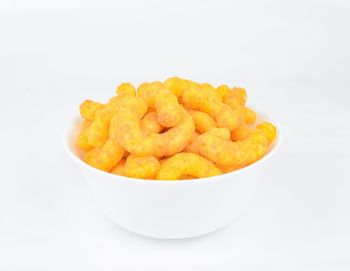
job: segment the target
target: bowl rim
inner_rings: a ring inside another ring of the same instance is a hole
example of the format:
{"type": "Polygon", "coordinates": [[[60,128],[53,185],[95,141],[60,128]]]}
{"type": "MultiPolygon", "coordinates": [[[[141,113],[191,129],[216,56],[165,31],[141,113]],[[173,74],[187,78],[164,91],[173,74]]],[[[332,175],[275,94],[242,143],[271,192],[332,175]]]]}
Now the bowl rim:
{"type": "Polygon", "coordinates": [[[103,171],[93,167],[86,163],[82,160],[73,152],[69,146],[69,140],[70,134],[74,124],[77,120],[81,120],[81,116],[77,115],[69,121],[64,130],[62,137],[62,141],[63,147],[65,151],[72,160],[76,162],[81,166],[88,170],[109,178],[113,178],[117,181],[121,180],[129,182],[156,183],[179,184],[186,184],[196,182],[210,182],[221,179],[227,179],[228,177],[232,177],[243,174],[248,171],[251,171],[260,166],[269,160],[275,155],[276,151],[280,149],[281,141],[281,126],[279,122],[274,119],[272,120],[269,115],[259,110],[255,107],[248,105],[247,106],[253,109],[258,115],[262,115],[268,121],[273,123],[277,127],[277,134],[272,146],[268,153],[258,160],[251,164],[240,169],[230,172],[214,176],[203,178],[190,179],[180,180],[166,180],[144,179],[140,179],[134,178],[118,175],[103,171]]]}

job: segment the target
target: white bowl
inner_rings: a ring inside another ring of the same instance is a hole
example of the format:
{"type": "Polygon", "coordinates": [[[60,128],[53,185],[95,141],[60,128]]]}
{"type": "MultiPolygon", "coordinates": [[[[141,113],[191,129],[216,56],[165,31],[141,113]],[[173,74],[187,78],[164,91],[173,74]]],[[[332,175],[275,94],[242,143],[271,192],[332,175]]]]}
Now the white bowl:
{"type": "MultiPolygon", "coordinates": [[[[64,146],[68,154],[80,169],[84,176],[95,198],[98,205],[107,216],[119,226],[134,233],[150,237],[165,239],[177,239],[190,238],[210,233],[227,225],[239,216],[251,197],[257,182],[265,166],[276,151],[280,135],[279,131],[277,138],[270,148],[269,152],[261,159],[253,164],[233,172],[209,178],[175,181],[143,180],[119,176],[96,169],[81,160],[81,154],[75,145],[75,140],[79,131],[82,121],[80,117],[76,117],[69,124],[64,134],[64,146]]],[[[258,113],[260,120],[271,121],[265,115],[258,113]]]]}

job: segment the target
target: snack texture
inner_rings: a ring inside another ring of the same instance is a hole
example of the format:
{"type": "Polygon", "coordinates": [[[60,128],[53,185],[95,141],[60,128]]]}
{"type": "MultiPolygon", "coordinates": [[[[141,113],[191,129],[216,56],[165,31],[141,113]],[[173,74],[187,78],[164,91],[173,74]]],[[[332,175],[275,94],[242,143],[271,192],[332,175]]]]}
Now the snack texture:
{"type": "Polygon", "coordinates": [[[81,130],[76,140],[76,145],[83,155],[83,160],[88,164],[98,169],[117,175],[140,179],[161,180],[183,180],[210,177],[234,171],[251,164],[262,158],[266,154],[277,135],[276,127],[269,122],[257,123],[257,116],[253,109],[246,107],[247,95],[246,90],[240,87],[233,87],[223,84],[216,87],[208,83],[199,83],[177,77],[171,77],[162,82],[158,81],[142,83],[138,87],[126,82],[117,87],[116,94],[107,103],[103,103],[87,100],[80,105],[79,111],[83,120],[81,130]]]}

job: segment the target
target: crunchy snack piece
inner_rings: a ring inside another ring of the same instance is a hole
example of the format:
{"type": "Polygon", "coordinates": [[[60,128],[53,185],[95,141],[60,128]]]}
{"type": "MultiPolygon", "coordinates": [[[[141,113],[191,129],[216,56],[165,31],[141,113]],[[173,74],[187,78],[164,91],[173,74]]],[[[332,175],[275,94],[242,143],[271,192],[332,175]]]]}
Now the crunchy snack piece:
{"type": "Polygon", "coordinates": [[[248,138],[251,132],[251,130],[246,124],[242,124],[242,125],[235,129],[236,130],[231,131],[231,140],[233,141],[237,141],[244,140],[248,138]]]}
{"type": "Polygon", "coordinates": [[[103,107],[103,104],[95,102],[91,100],[85,100],[80,106],[80,114],[84,120],[92,121],[95,119],[95,115],[97,111],[103,107]]]}
{"type": "Polygon", "coordinates": [[[136,95],[136,90],[134,86],[132,84],[128,83],[122,83],[122,84],[118,86],[116,90],[116,94],[118,94],[118,96],[128,96],[135,97],[136,95]]]}
{"type": "Polygon", "coordinates": [[[121,108],[127,108],[132,111],[139,116],[143,116],[147,110],[148,105],[144,99],[137,97],[133,97],[126,93],[120,96],[116,96],[110,99],[110,101],[96,112],[94,121],[91,124],[89,128],[86,132],[89,144],[94,147],[102,147],[108,138],[110,124],[113,117],[117,112],[121,108]],[[138,102],[130,102],[130,98],[134,98],[138,100],[138,102]]]}
{"type": "Polygon", "coordinates": [[[109,139],[106,142],[101,148],[95,148],[90,151],[85,155],[84,159],[87,163],[96,168],[101,169],[99,170],[109,171],[121,160],[124,154],[124,151],[116,140],[109,139]]]}
{"type": "Polygon", "coordinates": [[[256,120],[256,113],[251,109],[247,107],[243,107],[243,117],[245,124],[253,124],[256,120]]]}
{"type": "Polygon", "coordinates": [[[124,176],[125,176],[125,167],[126,159],[122,159],[110,172],[117,175],[124,176]]]}
{"type": "MultiPolygon", "coordinates": [[[[213,128],[204,134],[207,136],[213,136],[219,138],[223,140],[230,140],[230,131],[226,128],[213,128]]],[[[201,140],[197,140],[200,135],[201,134],[198,134],[194,135],[191,141],[186,147],[185,151],[187,152],[196,153],[200,153],[201,143],[202,142],[201,140]]],[[[216,148],[215,146],[211,146],[212,148],[216,148]]]]}
{"type": "Polygon", "coordinates": [[[271,123],[265,123],[256,127],[247,139],[241,141],[233,142],[229,140],[224,140],[214,135],[210,134],[210,132],[203,134],[197,137],[192,144],[191,149],[195,152],[207,158],[217,164],[227,166],[235,166],[242,167],[250,164],[261,158],[267,150],[270,142],[276,137],[276,129],[271,123]]]}
{"type": "Polygon", "coordinates": [[[86,133],[87,130],[91,124],[91,121],[87,120],[84,120],[82,126],[82,127],[78,136],[77,141],[77,145],[80,149],[84,151],[88,151],[92,149],[93,148],[88,142],[87,136],[86,133]]]}
{"type": "Polygon", "coordinates": [[[224,101],[231,91],[231,89],[226,85],[220,85],[220,86],[216,88],[216,92],[217,92],[221,99],[221,101],[224,101]]]}
{"type": "Polygon", "coordinates": [[[160,168],[160,164],[158,160],[153,156],[150,156],[138,157],[130,154],[126,160],[124,172],[126,176],[134,178],[147,179],[151,179],[155,177],[157,172],[160,168]]]}
{"type": "Polygon", "coordinates": [[[118,131],[117,138],[122,147],[132,154],[139,156],[144,156],[153,155],[157,157],[168,156],[172,155],[181,151],[184,149],[191,139],[195,129],[193,120],[184,108],[180,107],[181,120],[176,126],[161,134],[154,133],[147,136],[143,131],[140,125],[140,120],[132,111],[125,109],[120,111],[113,120],[114,121],[118,131]]]}
{"type": "Polygon", "coordinates": [[[239,110],[232,108],[226,104],[221,102],[221,99],[215,91],[203,91],[203,89],[197,87],[185,90],[182,97],[182,100],[185,105],[193,109],[205,112],[212,116],[216,121],[219,127],[225,127],[231,130],[235,129],[240,125],[241,121],[241,116],[239,110]]]}
{"type": "Polygon", "coordinates": [[[246,91],[244,88],[239,87],[235,87],[232,89],[233,90],[229,92],[224,101],[226,102],[232,100],[233,100],[239,104],[244,106],[247,100],[247,96],[246,91]]]}
{"type": "Polygon", "coordinates": [[[162,83],[158,82],[151,83],[144,83],[139,86],[138,91],[139,96],[144,98],[146,100],[150,107],[155,108],[158,116],[158,121],[162,126],[167,127],[172,127],[179,123],[181,117],[180,108],[177,98],[171,91],[163,87],[162,83]]]}
{"type": "Polygon", "coordinates": [[[161,125],[158,121],[157,113],[155,112],[149,112],[141,119],[140,124],[141,127],[147,136],[148,135],[154,133],[160,133],[164,131],[165,127],[161,125]]]}
{"type": "Polygon", "coordinates": [[[164,89],[165,88],[169,90],[175,95],[179,98],[182,96],[184,90],[188,87],[188,83],[184,80],[178,77],[171,77],[167,79],[163,82],[164,89]]]}
{"type": "MultiPolygon", "coordinates": [[[[110,125],[108,128],[108,138],[103,145],[92,150],[91,153],[87,153],[85,157],[86,162],[94,167],[102,170],[109,171],[118,164],[118,163],[123,157],[125,153],[124,149],[122,148],[117,139],[118,132],[120,132],[116,121],[111,121],[110,125]]],[[[123,108],[133,112],[134,115],[139,117],[144,115],[147,110],[147,104],[144,99],[137,97],[131,97],[130,99],[124,100],[119,104],[123,108]]],[[[115,115],[112,120],[117,117],[115,115]]]]}
{"type": "Polygon", "coordinates": [[[178,153],[173,156],[163,163],[161,165],[160,169],[157,174],[157,180],[177,180],[184,176],[192,176],[198,178],[202,178],[219,175],[221,172],[214,164],[205,158],[201,156],[191,153],[178,153]]]}
{"type": "Polygon", "coordinates": [[[217,124],[215,120],[208,114],[207,113],[191,109],[187,109],[188,113],[190,114],[194,121],[196,129],[199,133],[203,133],[213,128],[217,127],[217,124]]]}

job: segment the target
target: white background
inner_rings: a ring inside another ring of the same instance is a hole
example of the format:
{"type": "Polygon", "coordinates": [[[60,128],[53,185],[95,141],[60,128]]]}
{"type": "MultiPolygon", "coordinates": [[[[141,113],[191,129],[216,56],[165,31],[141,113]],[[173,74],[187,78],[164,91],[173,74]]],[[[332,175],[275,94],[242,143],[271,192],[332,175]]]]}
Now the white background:
{"type": "Polygon", "coordinates": [[[231,270],[318,270],[349,270],[350,266],[350,93],[350,4],[345,1],[147,1],[41,1],[0,1],[0,266],[0,270],[231,270]],[[117,84],[127,80],[136,83],[149,80],[161,80],[174,75],[215,84],[224,83],[247,87],[250,104],[268,112],[280,121],[280,129],[284,136],[281,151],[266,170],[244,215],[230,226],[205,237],[181,241],[163,241],[140,237],[127,232],[114,225],[99,212],[88,189],[76,167],[64,154],[61,144],[61,134],[69,119],[77,114],[80,102],[87,98],[105,100],[112,95],[117,84]]]}

